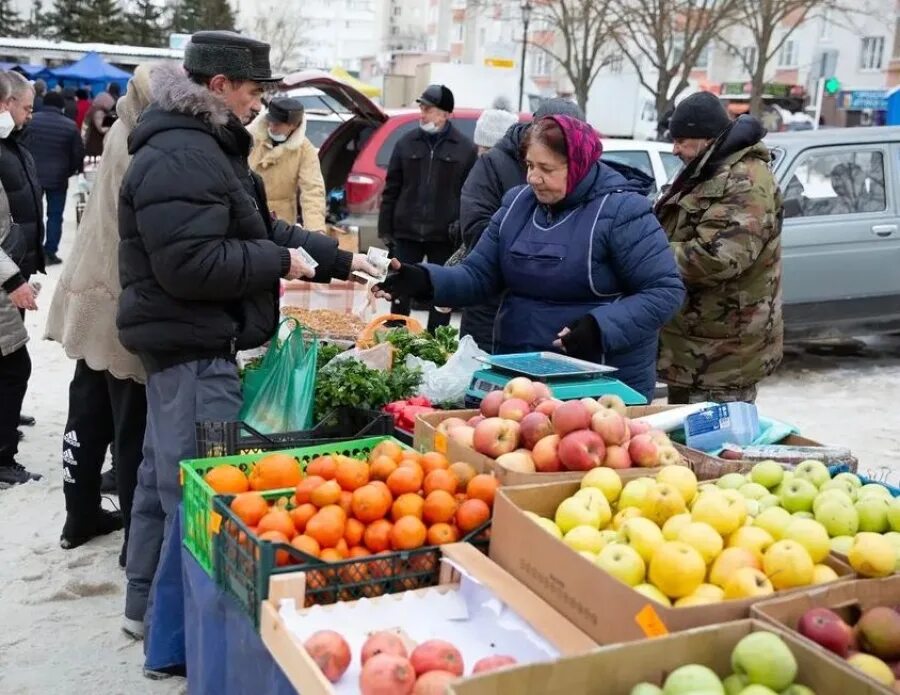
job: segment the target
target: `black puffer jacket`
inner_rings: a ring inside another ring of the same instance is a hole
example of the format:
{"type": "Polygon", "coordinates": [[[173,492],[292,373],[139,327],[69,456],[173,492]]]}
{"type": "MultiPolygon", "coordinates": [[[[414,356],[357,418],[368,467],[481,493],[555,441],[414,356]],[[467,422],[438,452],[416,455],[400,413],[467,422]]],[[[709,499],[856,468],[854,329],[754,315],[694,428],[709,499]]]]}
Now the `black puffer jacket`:
{"type": "Polygon", "coordinates": [[[438,135],[428,135],[418,128],[404,136],[397,142],[391,157],[380,208],[378,228],[379,237],[388,242],[398,240],[450,242],[450,227],[459,219],[460,197],[462,186],[477,158],[477,149],[474,143],[457,130],[451,123],[445,131],[438,135]]]}
{"type": "Polygon", "coordinates": [[[0,141],[0,180],[8,198],[12,219],[19,227],[19,231],[27,246],[26,255],[19,269],[26,278],[37,272],[44,272],[45,266],[43,247],[44,237],[43,200],[43,192],[32,155],[24,145],[24,131],[15,131],[8,137],[0,141]]]}
{"type": "MultiPolygon", "coordinates": [[[[490,222],[491,218],[501,207],[502,198],[507,191],[526,182],[525,170],[521,163],[520,151],[521,141],[530,124],[514,124],[493,148],[480,157],[473,167],[462,189],[460,212],[460,223],[464,243],[469,250],[473,249],[490,222]]],[[[498,297],[480,305],[465,308],[462,314],[460,330],[462,336],[471,335],[481,349],[491,353],[493,349],[494,322],[500,305],[500,298],[498,297]]]]}
{"type": "Polygon", "coordinates": [[[45,189],[62,189],[67,186],[69,177],[83,170],[84,146],[80,134],[74,122],[65,116],[62,109],[52,106],[45,106],[39,113],[35,113],[26,133],[24,144],[33,156],[41,186],[45,189]]]}
{"type": "Polygon", "coordinates": [[[122,345],[140,356],[149,373],[196,359],[232,356],[236,350],[258,347],[271,337],[277,328],[279,278],[286,274],[291,260],[285,247],[303,246],[318,262],[316,281],[349,277],[352,255],[338,250],[334,239],[271,219],[261,184],[246,164],[252,137],[208,90],[191,82],[176,66],[157,66],[150,77],[153,102],[129,138],[129,152],[134,156],[122,184],[119,209],[121,295],[117,319],[122,345]]]}

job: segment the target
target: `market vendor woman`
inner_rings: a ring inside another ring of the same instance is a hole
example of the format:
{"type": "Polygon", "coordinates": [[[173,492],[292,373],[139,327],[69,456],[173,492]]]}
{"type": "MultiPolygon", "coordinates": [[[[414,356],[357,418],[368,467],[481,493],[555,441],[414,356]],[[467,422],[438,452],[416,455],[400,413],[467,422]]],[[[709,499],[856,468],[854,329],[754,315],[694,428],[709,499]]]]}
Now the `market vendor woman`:
{"type": "Polygon", "coordinates": [[[443,267],[430,264],[408,265],[393,261],[395,272],[374,290],[381,297],[409,296],[432,301],[439,306],[464,307],[506,293],[494,328],[497,354],[550,350],[619,368],[615,376],[651,400],[655,384],[655,366],[659,330],[680,309],[685,293],[670,247],[646,197],[652,180],[632,168],[600,162],[602,146],[598,135],[589,125],[566,116],[550,116],[536,121],[524,139],[522,155],[526,164],[528,184],[508,191],[502,206],[472,252],[459,266],[443,267]]]}

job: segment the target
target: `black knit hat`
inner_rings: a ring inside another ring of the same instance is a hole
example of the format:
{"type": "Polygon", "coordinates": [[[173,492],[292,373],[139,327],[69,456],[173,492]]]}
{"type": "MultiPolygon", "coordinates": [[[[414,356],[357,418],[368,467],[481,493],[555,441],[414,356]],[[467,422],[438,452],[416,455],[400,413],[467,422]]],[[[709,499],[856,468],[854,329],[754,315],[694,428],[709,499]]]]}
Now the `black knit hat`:
{"type": "Polygon", "coordinates": [[[296,126],[302,122],[304,113],[304,108],[303,104],[299,99],[288,97],[280,97],[271,100],[268,105],[268,110],[266,116],[269,121],[277,123],[285,123],[296,126]]]}
{"type": "Polygon", "coordinates": [[[227,31],[201,31],[193,34],[185,49],[183,67],[190,73],[209,77],[221,74],[233,80],[245,80],[259,82],[278,82],[283,78],[272,75],[269,59],[270,44],[227,31]]]}
{"type": "Polygon", "coordinates": [[[433,84],[427,87],[421,96],[417,99],[417,103],[433,106],[446,112],[452,113],[454,109],[454,96],[450,89],[443,85],[433,84]]]}
{"type": "Polygon", "coordinates": [[[709,92],[698,92],[684,99],[675,109],[669,121],[669,133],[671,138],[694,138],[715,139],[730,125],[731,120],[718,97],[709,92]]]}

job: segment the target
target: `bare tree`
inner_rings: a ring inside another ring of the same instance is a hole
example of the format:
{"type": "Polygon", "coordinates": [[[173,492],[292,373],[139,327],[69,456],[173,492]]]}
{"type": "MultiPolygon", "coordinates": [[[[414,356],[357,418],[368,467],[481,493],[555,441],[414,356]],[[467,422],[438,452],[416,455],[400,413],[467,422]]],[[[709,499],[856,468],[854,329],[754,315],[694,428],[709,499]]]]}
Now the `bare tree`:
{"type": "MultiPolygon", "coordinates": [[[[619,48],[634,66],[641,84],[654,96],[657,114],[660,119],[674,103],[676,99],[689,85],[690,74],[713,39],[738,18],[738,4],[750,0],[616,0],[612,20],[616,28],[616,38],[619,48]]],[[[783,0],[762,0],[776,3],[783,0]]]]}
{"type": "Polygon", "coordinates": [[[310,28],[310,24],[292,4],[285,3],[281,5],[274,4],[266,8],[262,8],[256,17],[253,27],[253,35],[262,38],[271,45],[270,60],[274,69],[283,70],[293,69],[296,64],[295,53],[309,42],[305,34],[310,28]]]}

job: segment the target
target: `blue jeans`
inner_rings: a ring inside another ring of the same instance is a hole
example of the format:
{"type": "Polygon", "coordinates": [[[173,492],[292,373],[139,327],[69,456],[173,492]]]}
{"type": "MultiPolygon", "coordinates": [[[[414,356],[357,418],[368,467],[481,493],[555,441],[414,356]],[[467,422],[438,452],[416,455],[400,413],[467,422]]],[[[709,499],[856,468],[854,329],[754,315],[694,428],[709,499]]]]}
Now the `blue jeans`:
{"type": "Polygon", "coordinates": [[[55,255],[58,251],[62,233],[63,218],[67,195],[67,186],[60,189],[45,189],[44,191],[47,201],[47,211],[46,238],[44,248],[45,253],[55,255]]]}

